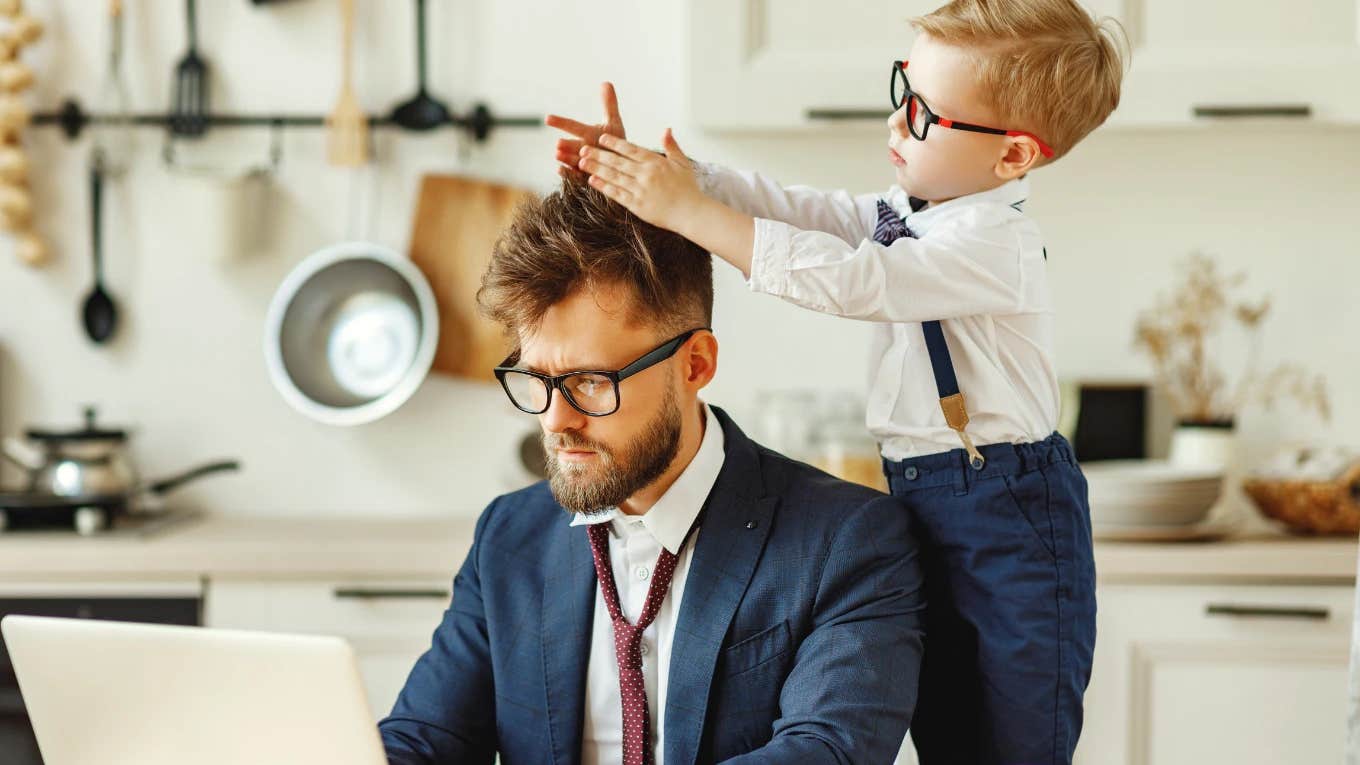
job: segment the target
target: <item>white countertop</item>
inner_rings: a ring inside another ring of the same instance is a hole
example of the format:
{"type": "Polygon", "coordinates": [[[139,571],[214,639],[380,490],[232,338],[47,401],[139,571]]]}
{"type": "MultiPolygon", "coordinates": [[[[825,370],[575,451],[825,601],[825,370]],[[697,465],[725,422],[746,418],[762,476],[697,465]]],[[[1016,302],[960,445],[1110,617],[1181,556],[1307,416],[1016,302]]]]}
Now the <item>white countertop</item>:
{"type": "Polygon", "coordinates": [[[210,515],[181,522],[148,536],[130,535],[81,537],[65,531],[17,531],[0,534],[0,580],[62,578],[177,578],[199,576],[303,577],[308,576],[421,577],[451,578],[470,547],[476,519],[339,519],[281,518],[227,515],[210,515]]]}
{"type": "MultiPolygon", "coordinates": [[[[134,535],[86,538],[60,531],[20,531],[0,533],[0,581],[85,580],[137,580],[203,577],[300,578],[305,577],[450,578],[467,553],[474,529],[475,519],[320,519],[212,515],[192,519],[144,537],[134,535]]],[[[1160,543],[1096,542],[1097,575],[1105,583],[1201,581],[1276,583],[1354,583],[1360,540],[1350,537],[1311,538],[1257,533],[1213,542],[1160,543]]]]}

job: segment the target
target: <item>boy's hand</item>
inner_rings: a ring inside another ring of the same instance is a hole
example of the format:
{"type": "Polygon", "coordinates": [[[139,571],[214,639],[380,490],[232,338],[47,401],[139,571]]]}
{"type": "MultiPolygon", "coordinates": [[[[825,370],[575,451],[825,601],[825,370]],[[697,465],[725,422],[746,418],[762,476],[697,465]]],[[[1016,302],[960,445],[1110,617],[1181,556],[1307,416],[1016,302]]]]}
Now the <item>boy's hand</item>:
{"type": "Polygon", "coordinates": [[[668,128],[663,138],[665,154],[654,152],[637,146],[621,138],[606,134],[599,137],[599,147],[583,146],[580,150],[579,170],[590,175],[589,184],[625,207],[648,223],[686,235],[692,228],[707,198],[699,187],[692,162],[683,153],[668,128]]]}
{"type": "Polygon", "coordinates": [[[617,97],[612,82],[603,82],[601,88],[601,97],[605,114],[605,123],[589,125],[553,113],[546,117],[545,124],[573,135],[575,139],[559,138],[556,147],[556,160],[560,163],[559,174],[581,183],[585,183],[585,177],[577,168],[582,148],[586,146],[598,146],[601,136],[608,135],[627,138],[619,111],[617,97]]]}

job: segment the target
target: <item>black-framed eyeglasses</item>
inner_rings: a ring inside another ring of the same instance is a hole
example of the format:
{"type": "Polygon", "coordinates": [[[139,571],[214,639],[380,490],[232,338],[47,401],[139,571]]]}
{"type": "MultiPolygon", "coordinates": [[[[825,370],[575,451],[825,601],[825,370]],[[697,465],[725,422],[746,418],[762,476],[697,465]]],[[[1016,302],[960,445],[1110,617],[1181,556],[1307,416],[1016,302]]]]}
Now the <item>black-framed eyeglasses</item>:
{"type": "Polygon", "coordinates": [[[574,409],[588,416],[600,417],[612,414],[618,410],[620,405],[619,383],[628,378],[672,357],[686,341],[699,332],[712,330],[706,327],[692,329],[665,342],[619,370],[590,370],[576,371],[554,376],[516,367],[518,351],[493,371],[513,404],[522,411],[531,414],[543,414],[551,405],[552,392],[557,389],[574,409]]]}
{"type": "Polygon", "coordinates": [[[918,140],[924,141],[931,125],[938,124],[943,128],[956,129],[980,133],[1010,136],[1027,136],[1035,141],[1044,157],[1049,158],[1054,156],[1054,150],[1035,134],[1026,131],[1010,130],[990,127],[942,118],[931,110],[920,97],[911,90],[906,71],[909,61],[893,61],[890,84],[890,98],[894,111],[901,109],[904,103],[908,105],[906,119],[911,135],[918,140]]]}

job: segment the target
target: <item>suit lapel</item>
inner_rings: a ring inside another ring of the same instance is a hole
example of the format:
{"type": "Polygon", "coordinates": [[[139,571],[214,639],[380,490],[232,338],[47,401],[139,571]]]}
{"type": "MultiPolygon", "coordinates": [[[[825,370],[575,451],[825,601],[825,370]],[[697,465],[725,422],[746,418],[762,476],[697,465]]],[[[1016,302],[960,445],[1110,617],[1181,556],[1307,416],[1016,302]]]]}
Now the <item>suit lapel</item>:
{"type": "Polygon", "coordinates": [[[724,466],[709,496],[690,566],[675,630],[666,703],[664,746],[666,765],[692,765],[696,760],[717,660],[725,636],[755,570],[769,532],[778,498],[763,497],[763,479],[755,447],[721,410],[713,408],[724,428],[726,443],[724,466]]]}
{"type": "Polygon", "coordinates": [[[553,761],[558,765],[576,765],[580,760],[584,714],[586,677],[590,648],[596,581],[586,528],[571,528],[565,516],[554,532],[559,537],[546,564],[547,578],[544,586],[541,627],[541,646],[553,761]]]}

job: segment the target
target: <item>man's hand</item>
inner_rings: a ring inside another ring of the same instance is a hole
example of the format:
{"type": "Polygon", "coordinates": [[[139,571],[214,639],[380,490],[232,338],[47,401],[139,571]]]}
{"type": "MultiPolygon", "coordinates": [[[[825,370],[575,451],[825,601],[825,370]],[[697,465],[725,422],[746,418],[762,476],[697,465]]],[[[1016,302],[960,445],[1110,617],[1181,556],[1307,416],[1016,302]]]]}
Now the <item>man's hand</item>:
{"type": "Polygon", "coordinates": [[[589,125],[555,114],[548,115],[545,120],[546,125],[566,132],[576,138],[559,138],[556,147],[556,159],[560,163],[559,174],[581,183],[586,181],[584,174],[577,169],[581,150],[587,146],[598,146],[600,138],[605,135],[627,138],[619,111],[617,98],[613,84],[605,81],[601,87],[601,97],[605,115],[605,123],[589,125]]]}

